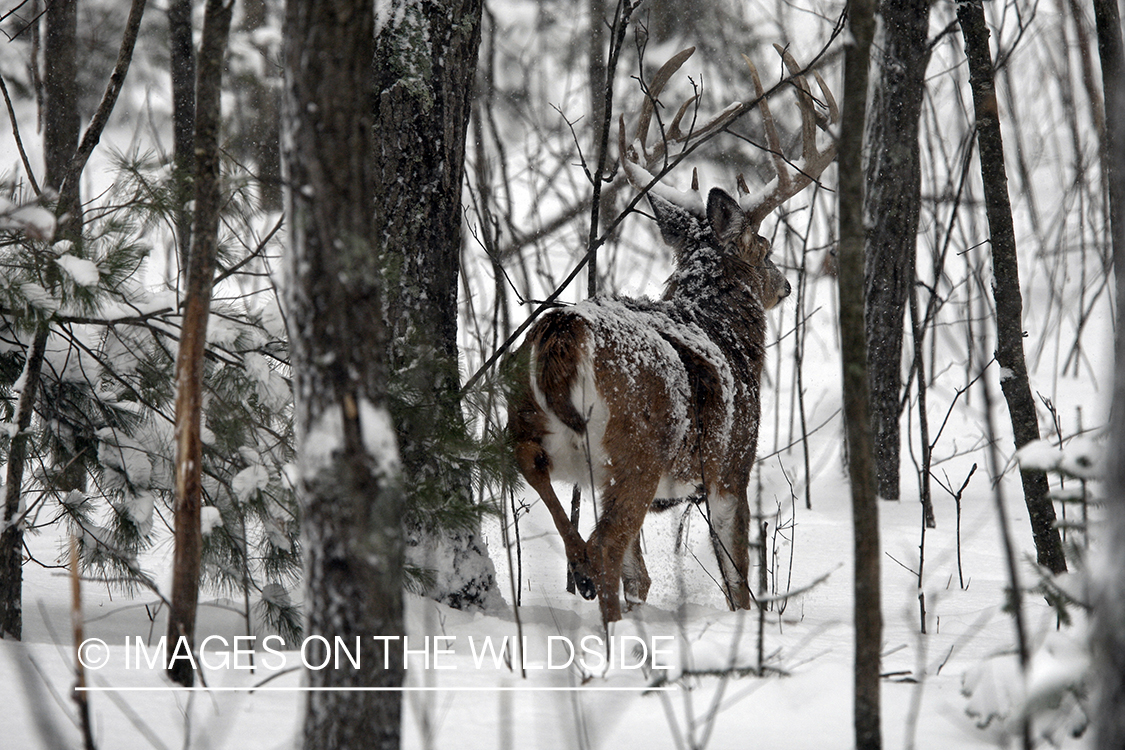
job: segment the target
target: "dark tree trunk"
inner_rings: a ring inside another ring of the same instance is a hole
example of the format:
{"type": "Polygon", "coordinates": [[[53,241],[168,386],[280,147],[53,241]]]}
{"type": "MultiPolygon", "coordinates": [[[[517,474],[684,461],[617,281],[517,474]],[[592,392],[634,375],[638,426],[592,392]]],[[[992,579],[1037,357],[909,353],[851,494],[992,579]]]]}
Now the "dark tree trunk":
{"type": "Polygon", "coordinates": [[[38,388],[49,327],[41,324],[28,351],[23,388],[17,406],[16,423],[17,431],[11,440],[5,482],[3,528],[0,538],[0,638],[22,639],[22,570],[23,534],[20,516],[22,482],[26,463],[27,447],[35,397],[38,388]]]}
{"type": "Polygon", "coordinates": [[[885,0],[880,7],[884,32],[878,80],[875,86],[868,123],[868,150],[866,206],[867,230],[865,262],[866,316],[872,424],[877,492],[882,499],[899,499],[900,429],[902,378],[902,349],[905,305],[914,280],[920,200],[920,166],[918,126],[929,53],[927,42],[930,3],[926,0],[885,0]]]}
{"type": "Polygon", "coordinates": [[[132,0],[116,62],[98,106],[69,161],[59,192],[59,205],[56,211],[60,218],[60,225],[56,233],[77,242],[81,241],[81,215],[80,190],[81,178],[88,160],[96,147],[114,109],[128,72],[147,0],[132,0]]]}
{"type": "MultiPolygon", "coordinates": [[[[202,488],[202,461],[201,424],[204,352],[217,250],[221,202],[219,142],[221,119],[220,101],[223,65],[234,0],[207,0],[196,93],[197,111],[195,133],[195,207],[181,337],[176,367],[176,445],[174,523],[174,550],[172,592],[167,635],[173,645],[183,636],[193,648],[202,550],[200,515],[202,488]]],[[[168,666],[168,677],[183,685],[192,686],[195,676],[189,660],[179,659],[168,666]]]]}
{"type": "MultiPolygon", "coordinates": [[[[266,76],[253,76],[243,82],[250,111],[249,122],[244,124],[248,129],[251,142],[249,146],[256,172],[254,177],[258,187],[259,205],[263,211],[274,212],[282,210],[283,205],[280,159],[280,99],[272,75],[267,71],[266,76]]],[[[249,0],[243,4],[243,30],[249,34],[265,26],[268,20],[268,6],[265,0],[249,0]]],[[[264,57],[268,54],[265,48],[259,47],[259,51],[264,57]]]]}
{"type": "MultiPolygon", "coordinates": [[[[1105,144],[1103,151],[1107,156],[1107,171],[1109,178],[1109,194],[1111,229],[1115,253],[1125,252],[1122,243],[1125,233],[1125,167],[1121,157],[1125,136],[1125,59],[1122,35],[1122,24],[1118,6],[1115,0],[1094,0],[1094,7],[1106,110],[1105,144]]],[[[1116,262],[1121,256],[1115,254],[1115,266],[1121,268],[1116,262]]]]}
{"type": "MultiPolygon", "coordinates": [[[[101,101],[80,142],[78,136],[76,39],[77,29],[76,3],[62,0],[50,7],[46,14],[48,28],[45,58],[48,62],[44,117],[44,154],[47,167],[46,187],[58,192],[56,240],[82,241],[82,221],[80,195],[81,176],[113,110],[127,74],[145,5],[145,0],[133,0],[115,66],[101,101]]],[[[41,378],[44,351],[50,332],[50,318],[37,321],[33,342],[28,350],[23,388],[17,407],[17,434],[9,448],[4,510],[5,523],[0,533],[0,637],[5,633],[18,638],[22,627],[20,592],[22,585],[22,531],[17,523],[27,451],[28,435],[41,378]]],[[[49,262],[43,275],[52,284],[56,271],[49,262]]]]}
{"type": "MultiPolygon", "coordinates": [[[[464,425],[458,398],[457,302],[461,238],[461,196],[466,136],[480,36],[482,0],[443,0],[421,4],[394,0],[376,39],[375,64],[375,169],[376,211],[374,236],[381,239],[388,275],[388,319],[392,324],[390,355],[401,397],[395,403],[395,422],[403,463],[404,480],[416,518],[421,508],[471,508],[470,467],[458,465],[440,445],[464,425]]],[[[426,569],[447,558],[484,560],[485,568],[475,564],[464,568],[490,571],[485,575],[436,580],[428,595],[456,607],[488,606],[499,596],[482,543],[472,531],[435,533],[413,524],[408,530],[411,561],[426,569]]],[[[446,572],[459,566],[441,563],[446,572]]]]}
{"type": "MultiPolygon", "coordinates": [[[[997,323],[997,344],[996,359],[1001,371],[1001,388],[1007,403],[1017,449],[1040,437],[1038,419],[1030,387],[1023,348],[1022,303],[1013,221],[1007,188],[1007,180],[987,25],[981,0],[967,0],[958,4],[958,18],[966,48],[976,121],[976,128],[992,254],[993,286],[997,323]]],[[[1021,471],[1024,494],[1039,563],[1055,574],[1067,569],[1045,472],[1039,471],[1021,471]]]]}
{"type": "MultiPolygon", "coordinates": [[[[78,146],[79,128],[77,77],[77,0],[60,0],[50,5],[46,13],[45,59],[49,61],[44,70],[44,187],[60,193],[78,146]]],[[[39,386],[45,346],[49,333],[49,322],[41,321],[26,354],[24,383],[17,406],[16,423],[17,431],[9,447],[4,496],[3,526],[0,530],[0,637],[20,639],[22,635],[22,571],[23,533],[19,518],[21,507],[22,483],[27,457],[30,427],[39,386]]],[[[63,225],[70,230],[80,226],[76,200],[71,216],[63,225]]],[[[69,210],[60,205],[58,211],[63,212],[69,210]]]]}
{"type": "Polygon", "coordinates": [[[862,160],[870,54],[874,25],[872,0],[849,0],[847,8],[849,30],[855,42],[846,46],[839,151],[839,269],[838,278],[845,424],[853,513],[855,614],[854,725],[857,749],[874,750],[881,747],[880,657],[882,644],[879,525],[871,438],[864,310],[863,257],[865,238],[863,216],[864,184],[862,160]]]}
{"type": "MultiPolygon", "coordinates": [[[[306,674],[310,687],[398,687],[405,677],[401,642],[372,640],[372,636],[401,637],[404,633],[402,596],[404,551],[401,519],[405,509],[393,431],[386,407],[388,329],[385,325],[385,280],[374,221],[375,189],[373,113],[374,5],[373,0],[287,0],[284,51],[286,77],[284,103],[286,195],[290,232],[286,257],[288,318],[295,392],[295,422],[300,468],[298,496],[301,505],[306,575],[306,636],[342,637],[350,648],[357,636],[364,642],[361,668],[311,670],[306,674]]],[[[398,748],[400,737],[401,692],[322,691],[309,693],[303,731],[305,748],[398,748]]],[[[406,181],[402,190],[415,191],[421,186],[406,181]]]]}
{"type": "Polygon", "coordinates": [[[47,62],[44,68],[44,150],[45,168],[44,185],[57,191],[61,189],[78,145],[80,122],[77,98],[77,0],[59,0],[50,4],[46,13],[46,31],[44,39],[44,58],[47,62]]]}
{"type": "Polygon", "coordinates": [[[1117,750],[1125,746],[1125,632],[1121,629],[1125,618],[1125,310],[1120,303],[1125,297],[1125,53],[1123,49],[1122,28],[1116,0],[1094,0],[1105,100],[1108,167],[1112,240],[1117,292],[1116,359],[1112,408],[1110,413],[1106,513],[1107,527],[1102,541],[1104,556],[1099,567],[1102,573],[1094,583],[1094,610],[1091,631],[1098,699],[1094,720],[1096,734],[1095,747],[1099,750],[1117,750]]]}
{"type": "MultiPolygon", "coordinates": [[[[589,141],[586,153],[597,156],[601,147],[603,124],[605,117],[607,87],[612,86],[612,81],[607,81],[606,46],[606,0],[587,0],[589,31],[587,54],[587,75],[590,92],[589,141]]],[[[587,270],[587,296],[592,297],[597,296],[599,287],[597,253],[589,258],[587,270]]],[[[603,191],[599,197],[599,224],[604,224],[611,215],[613,195],[603,191]]],[[[568,567],[568,583],[572,577],[568,567]]],[[[600,228],[594,227],[595,232],[600,228]]]]}
{"type": "Polygon", "coordinates": [[[170,0],[168,12],[173,119],[173,175],[176,200],[175,220],[179,271],[187,270],[191,239],[191,213],[188,207],[193,192],[195,104],[195,52],[193,38],[191,0],[170,0]]]}

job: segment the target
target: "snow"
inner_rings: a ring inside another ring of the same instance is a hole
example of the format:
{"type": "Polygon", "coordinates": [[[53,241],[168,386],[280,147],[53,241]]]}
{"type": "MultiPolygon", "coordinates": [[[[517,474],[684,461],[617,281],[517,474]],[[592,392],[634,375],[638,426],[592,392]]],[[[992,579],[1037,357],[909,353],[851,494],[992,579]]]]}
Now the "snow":
{"type": "Polygon", "coordinates": [[[222,518],[219,509],[213,506],[204,506],[200,508],[200,521],[201,533],[205,536],[211,533],[217,527],[223,525],[222,518]]]}
{"type": "MultiPolygon", "coordinates": [[[[672,553],[679,519],[674,511],[649,519],[645,540],[654,583],[650,603],[636,608],[611,630],[613,668],[606,669],[594,655],[603,636],[596,605],[564,594],[562,547],[542,506],[523,521],[525,593],[518,626],[509,607],[488,614],[460,612],[414,596],[408,597],[408,647],[412,652],[403,726],[405,748],[492,748],[508,735],[522,747],[556,748],[584,725],[590,747],[677,746],[673,738],[710,736],[709,747],[738,747],[751,735],[758,747],[851,748],[850,570],[840,571],[766,619],[764,649],[771,672],[765,677],[728,673],[731,667],[756,667],[757,615],[727,612],[692,555],[672,553]],[[641,647],[670,670],[635,668],[641,647]],[[507,638],[510,668],[487,653],[486,638],[497,652],[507,638]],[[564,669],[571,647],[577,658],[564,669]]],[[[910,676],[920,682],[889,678],[883,684],[885,746],[901,747],[912,699],[921,692],[914,747],[938,750],[994,746],[1024,700],[1013,656],[1010,620],[1001,610],[1005,581],[984,490],[973,496],[971,485],[965,507],[975,507],[964,552],[973,583],[964,591],[949,582],[952,564],[952,503],[938,503],[938,529],[932,531],[926,588],[931,608],[930,635],[916,633],[916,578],[888,564],[884,569],[886,635],[883,672],[910,676]],[[981,730],[969,712],[991,721],[981,730]]],[[[140,638],[150,650],[165,627],[163,610],[152,621],[143,606],[153,595],[122,600],[89,583],[84,588],[87,636],[107,643],[107,665],[88,673],[93,688],[132,688],[132,692],[90,694],[98,735],[123,748],[148,747],[147,731],[167,747],[182,746],[184,734],[217,747],[288,747],[299,731],[302,700],[300,666],[299,650],[265,651],[260,633],[255,669],[205,668],[208,686],[232,691],[205,696],[170,692],[161,671],[127,664],[126,639],[140,638]]],[[[26,643],[0,642],[0,696],[10,708],[0,719],[8,747],[47,748],[30,719],[34,707],[54,718],[58,732],[76,747],[76,730],[63,716],[71,683],[66,576],[30,565],[25,571],[26,643]],[[45,695],[44,681],[61,696],[59,704],[45,695]]],[[[811,581],[829,562],[849,567],[848,504],[827,492],[840,481],[833,475],[818,483],[819,508],[797,511],[795,583],[811,581]]],[[[1057,635],[1049,608],[1040,600],[1027,603],[1036,649],[1029,694],[1048,696],[1081,678],[1082,651],[1072,635],[1057,635]]],[[[207,662],[217,665],[245,630],[219,600],[206,598],[200,612],[200,637],[221,636],[207,662]]],[[[916,542],[916,505],[907,502],[882,505],[885,545],[889,552],[916,542]]],[[[35,553],[49,560],[61,539],[30,537],[35,553]]],[[[1056,734],[1063,747],[1086,747],[1062,731],[1056,734]]],[[[507,570],[500,544],[491,539],[499,570],[507,570]]],[[[708,544],[704,534],[696,534],[694,547],[708,544]]],[[[1018,540],[1029,538],[1026,527],[1017,530],[1018,540]]]]}
{"type": "MultiPolygon", "coordinates": [[[[314,418],[303,438],[299,462],[301,475],[311,478],[323,471],[330,470],[334,464],[334,455],[342,449],[343,439],[343,418],[341,406],[331,405],[314,418]]],[[[361,434],[365,449],[375,459],[377,470],[384,476],[391,476],[398,471],[399,459],[393,423],[389,414],[385,408],[377,407],[365,398],[360,398],[357,404],[361,434]]]]}
{"type": "Polygon", "coordinates": [[[32,306],[46,313],[54,313],[60,308],[60,301],[53,296],[42,285],[32,282],[24,282],[20,286],[22,294],[32,306]]]}
{"type": "Polygon", "coordinates": [[[1100,441],[1086,436],[1080,436],[1071,440],[1062,448],[1046,440],[1032,441],[1016,452],[1016,458],[1022,469],[1050,472],[1060,472],[1068,476],[1086,480],[1099,479],[1104,473],[1104,450],[1100,441]]]}
{"type": "MultiPolygon", "coordinates": [[[[522,496],[520,560],[504,548],[502,521],[487,517],[484,530],[506,604],[486,613],[466,613],[408,595],[408,634],[416,654],[408,672],[403,729],[406,748],[690,747],[851,748],[852,655],[851,526],[842,458],[838,356],[831,319],[832,280],[810,278],[810,321],[804,387],[813,434],[810,445],[812,510],[793,500],[787,476],[804,492],[799,451],[786,448],[784,425],[769,429],[776,403],[779,423],[791,419],[793,395],[774,366],[788,366],[789,351],[770,345],[760,456],[762,516],[769,522],[770,588],[803,590],[767,611],[760,631],[757,611],[731,613],[724,608],[704,521],[692,506],[649,516],[643,538],[652,585],[648,603],[636,607],[611,629],[618,648],[617,667],[606,670],[593,659],[553,669],[566,660],[561,647],[603,634],[596,604],[565,595],[563,547],[547,513],[531,492],[522,496]],[[666,670],[632,668],[635,642],[671,648],[666,670]],[[474,652],[489,640],[525,645],[510,667],[474,652]],[[768,671],[757,677],[759,636],[768,671]],[[523,602],[513,609],[513,579],[523,602]]],[[[918,628],[918,508],[909,455],[904,457],[904,501],[880,502],[885,632],[882,693],[884,745],[935,749],[996,747],[1010,742],[1013,723],[1029,707],[1037,712],[1036,729],[1067,749],[1091,747],[1089,735],[1069,736],[1084,725],[1078,695],[1085,691],[1084,616],[1072,607],[1076,625],[1061,627],[1041,596],[1025,597],[1033,657],[1025,687],[1016,659],[1011,621],[1004,611],[1007,584],[992,507],[991,478],[978,475],[964,492],[959,549],[953,501],[934,488],[938,527],[926,532],[926,634],[918,628]]],[[[290,748],[299,738],[303,701],[300,670],[284,671],[263,647],[254,669],[206,668],[213,694],[174,692],[159,670],[126,666],[128,638],[150,644],[166,629],[166,613],[150,590],[130,597],[84,582],[85,636],[105,641],[107,664],[87,674],[92,687],[133,691],[90,694],[98,745],[124,748],[171,747],[290,748]]],[[[24,642],[0,641],[0,735],[6,748],[80,747],[69,691],[74,680],[68,575],[30,562],[24,568],[24,642]]],[[[1108,413],[1097,379],[1110,371],[1110,315],[1099,306],[1089,311],[1082,376],[1064,375],[1051,344],[1032,367],[1033,386],[1049,394],[1065,419],[1084,406],[1089,423],[1108,413]]],[[[962,400],[937,448],[935,474],[951,477],[954,488],[980,457],[981,407],[962,400]]],[[[143,444],[100,434],[99,458],[141,490],[124,499],[129,516],[161,524],[146,492],[154,471],[143,444]]],[[[1019,455],[1020,464],[1094,480],[1105,458],[1098,439],[1052,437],[1019,455]]],[[[339,445],[341,413],[329,410],[304,437],[300,469],[287,468],[287,479],[328,466],[339,445]]],[[[198,637],[216,636],[232,647],[249,629],[220,592],[204,591],[198,637]]],[[[1036,580],[1029,529],[1014,470],[1004,478],[1024,580],[1036,580]]],[[[393,437],[385,411],[359,403],[364,445],[372,454],[393,462],[393,437]]],[[[1029,346],[1049,338],[1046,279],[1031,274],[1025,315],[1029,346]]],[[[113,320],[177,307],[174,291],[103,305],[102,316],[113,320]]],[[[66,549],[66,541],[50,530],[27,536],[28,551],[48,566],[66,549]]],[[[278,392],[277,377],[263,356],[250,352],[244,361],[261,394],[278,392]]],[[[171,549],[164,544],[138,562],[166,592],[171,549]]],[[[19,225],[48,242],[55,220],[43,209],[25,207],[19,225]]],[[[942,334],[937,361],[956,369],[964,360],[954,336],[942,334]]],[[[264,486],[263,467],[251,465],[233,488],[242,497],[264,486]]],[[[530,28],[541,21],[538,8],[529,3],[500,9],[530,28]]],[[[41,285],[23,289],[41,311],[56,311],[59,303],[41,285]]],[[[1081,600],[1086,576],[1078,570],[1052,581],[1081,600]]],[[[550,69],[549,50],[530,62],[551,83],[571,80],[550,69]]],[[[611,267],[644,289],[631,253],[611,267]]],[[[280,519],[264,529],[270,545],[290,549],[280,519]]],[[[271,333],[284,333],[283,317],[273,302],[262,317],[271,333]]],[[[216,507],[204,506],[201,515],[205,534],[222,521],[216,507]]],[[[1042,169],[1059,169],[1049,148],[1035,142],[1042,169]]],[[[950,393],[958,384],[939,370],[933,394],[950,393]]],[[[544,211],[527,228],[550,216],[556,197],[543,192],[544,211]]],[[[300,666],[300,651],[281,651],[284,667],[300,666]]],[[[285,588],[269,584],[261,598],[284,600],[285,588]]],[[[1071,204],[1039,187],[1042,205],[1071,204]]],[[[231,341],[240,331],[217,325],[212,335],[231,341]]],[[[513,174],[543,173],[519,162],[513,151],[513,174]]],[[[594,512],[586,499],[581,529],[588,534],[594,512]]],[[[526,66],[506,65],[497,76],[521,76],[526,66]]],[[[0,222],[16,221],[9,205],[0,205],[0,222]]],[[[930,415],[932,427],[945,412],[941,402],[930,415]]],[[[101,526],[90,525],[91,538],[109,536],[101,526]]],[[[380,2],[380,22],[385,24],[391,3],[380,2]]],[[[68,275],[92,280],[89,267],[68,275]]],[[[531,137],[539,153],[554,148],[531,137]]],[[[1004,425],[1003,406],[998,404],[995,424],[1004,425]]],[[[73,492],[62,503],[82,502],[73,492]]]]}
{"type": "Polygon", "coordinates": [[[30,205],[15,207],[7,200],[0,198],[0,230],[6,230],[13,229],[23,231],[33,238],[40,240],[50,240],[54,235],[56,224],[56,220],[53,212],[40,206],[30,205]]]}
{"type": "Polygon", "coordinates": [[[148,452],[140,442],[128,436],[118,432],[112,426],[100,429],[96,434],[99,441],[98,456],[99,463],[103,466],[121,473],[124,480],[135,487],[146,488],[150,486],[152,477],[152,465],[148,452]]]}
{"type": "Polygon", "coordinates": [[[399,458],[396,435],[392,419],[386,408],[377,407],[365,398],[361,398],[358,405],[362,439],[367,453],[376,459],[377,470],[381,476],[388,477],[397,474],[399,469],[399,458]]]}
{"type": "Polygon", "coordinates": [[[100,273],[96,264],[89,260],[78,258],[69,254],[63,254],[54,260],[76,284],[83,287],[94,287],[98,285],[100,278],[100,273]]]}
{"type": "Polygon", "coordinates": [[[343,424],[342,411],[339,406],[334,405],[326,408],[310,422],[298,446],[300,476],[308,478],[314,477],[323,471],[330,470],[334,461],[334,454],[341,450],[343,439],[343,424]]]}
{"type": "Polygon", "coordinates": [[[1057,446],[1046,440],[1041,439],[1027,444],[1018,451],[1016,457],[1022,469],[1026,470],[1053,471],[1057,469],[1062,459],[1062,452],[1057,446]]]}
{"type": "Polygon", "coordinates": [[[253,464],[240,471],[231,481],[231,487],[237,497],[244,502],[255,492],[266,488],[269,482],[269,474],[267,469],[260,464],[253,464]]]}

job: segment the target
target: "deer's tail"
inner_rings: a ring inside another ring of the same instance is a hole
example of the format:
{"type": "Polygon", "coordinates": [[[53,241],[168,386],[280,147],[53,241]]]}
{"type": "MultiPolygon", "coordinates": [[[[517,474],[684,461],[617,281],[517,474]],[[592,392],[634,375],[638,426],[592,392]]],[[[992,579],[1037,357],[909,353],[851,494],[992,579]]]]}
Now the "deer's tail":
{"type": "Polygon", "coordinates": [[[589,327],[580,316],[563,312],[549,314],[536,324],[528,338],[534,342],[534,356],[531,373],[548,409],[554,413],[566,426],[580,434],[585,433],[587,420],[574,405],[572,397],[582,361],[588,354],[589,327]]]}

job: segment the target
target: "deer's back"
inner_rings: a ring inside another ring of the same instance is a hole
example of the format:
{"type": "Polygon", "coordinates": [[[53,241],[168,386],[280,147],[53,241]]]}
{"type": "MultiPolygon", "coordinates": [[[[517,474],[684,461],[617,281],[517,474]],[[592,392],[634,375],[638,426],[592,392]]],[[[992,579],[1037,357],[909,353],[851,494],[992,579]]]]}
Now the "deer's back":
{"type": "MultiPolygon", "coordinates": [[[[551,462],[551,474],[559,479],[602,486],[611,474],[634,471],[657,472],[675,484],[728,483],[749,472],[757,429],[761,331],[754,342],[740,341],[753,321],[708,325],[707,316],[671,302],[618,299],[597,299],[546,314],[530,331],[522,353],[527,357],[526,388],[509,405],[517,439],[532,437],[541,442],[551,462]],[[611,456],[626,456],[631,465],[610,470],[611,456]]],[[[667,494],[677,494],[675,486],[661,488],[667,494]]]]}

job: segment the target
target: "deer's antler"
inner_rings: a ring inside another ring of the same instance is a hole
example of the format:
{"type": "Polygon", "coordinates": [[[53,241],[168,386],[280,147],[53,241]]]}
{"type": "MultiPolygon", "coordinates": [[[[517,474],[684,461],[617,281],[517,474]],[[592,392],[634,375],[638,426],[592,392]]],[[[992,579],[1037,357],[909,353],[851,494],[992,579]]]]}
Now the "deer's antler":
{"type": "Polygon", "coordinates": [[[835,140],[822,151],[816,144],[816,130],[818,126],[825,129],[839,120],[839,110],[834,97],[818,72],[812,71],[828,110],[827,122],[816,110],[816,100],[800,67],[790,53],[776,43],[775,48],[781,56],[797,89],[797,99],[802,121],[802,158],[794,167],[795,175],[790,174],[790,166],[781,149],[780,140],[756,67],[748,57],[742,56],[750,70],[766,135],[767,144],[778,178],[760,195],[745,201],[747,216],[753,227],[758,227],[766,216],[815,181],[836,156],[835,140]]]}
{"type": "MultiPolygon", "coordinates": [[[[797,90],[798,105],[802,121],[802,156],[795,165],[784,158],[778,133],[756,67],[744,54],[755,89],[755,99],[733,103],[702,123],[693,124],[686,132],[682,129],[683,118],[698,99],[698,94],[687,99],[664,130],[662,139],[650,147],[648,143],[649,130],[659,96],[670,79],[694,53],[694,47],[679,52],[662,65],[648,86],[632,142],[627,144],[624,117],[619,121],[619,150],[623,170],[631,183],[640,190],[649,187],[654,181],[652,172],[659,172],[667,160],[669,149],[674,145],[686,147],[724,128],[755,102],[762,115],[768,148],[778,177],[758,194],[743,201],[748,222],[756,231],[765,217],[817,179],[835,157],[836,147],[834,142],[822,150],[816,144],[816,128],[826,129],[839,120],[839,111],[834,97],[819,73],[812,71],[824,100],[827,116],[817,110],[817,102],[799,65],[787,50],[775,44],[797,90]]],[[[750,193],[740,175],[738,183],[742,193],[750,193]]],[[[697,177],[693,176],[693,190],[698,191],[697,177]]]]}

